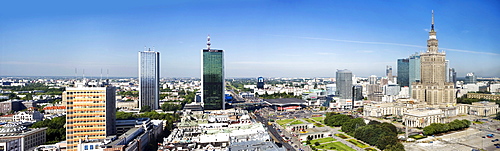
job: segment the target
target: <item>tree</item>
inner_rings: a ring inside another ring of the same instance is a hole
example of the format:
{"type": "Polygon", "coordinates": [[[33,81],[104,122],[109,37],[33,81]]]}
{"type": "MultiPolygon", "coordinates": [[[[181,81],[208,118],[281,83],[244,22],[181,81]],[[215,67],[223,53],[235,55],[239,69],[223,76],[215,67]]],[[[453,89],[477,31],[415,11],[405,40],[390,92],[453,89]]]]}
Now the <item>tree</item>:
{"type": "Polygon", "coordinates": [[[344,122],[344,125],[343,123],[341,128],[342,130],[343,131],[352,135],[353,133],[354,135],[355,130],[360,127],[364,126],[367,124],[363,121],[365,120],[361,118],[354,118],[356,119],[351,119],[346,122],[344,122]]]}
{"type": "Polygon", "coordinates": [[[392,145],[398,142],[398,139],[395,137],[386,135],[379,138],[381,139],[378,139],[377,144],[376,146],[380,149],[382,150],[387,149],[385,148],[389,145],[392,145]]]}
{"type": "Polygon", "coordinates": [[[134,113],[125,112],[121,111],[117,112],[116,113],[116,119],[118,120],[122,120],[133,119],[137,117],[135,116],[134,113]]]}
{"type": "Polygon", "coordinates": [[[330,113],[329,115],[327,112],[327,116],[325,118],[324,123],[329,126],[341,126],[350,119],[351,119],[351,117],[347,115],[341,114],[334,114],[330,113]]]}
{"type": "Polygon", "coordinates": [[[142,105],[140,112],[147,112],[151,111],[151,107],[147,105],[143,106],[142,105]]]}
{"type": "Polygon", "coordinates": [[[386,146],[384,150],[385,151],[404,151],[405,149],[404,150],[404,145],[399,142],[396,143],[391,145],[391,144],[386,146]]]}
{"type": "Polygon", "coordinates": [[[164,111],[175,111],[180,110],[182,109],[182,105],[180,104],[173,104],[169,103],[165,103],[161,105],[161,109],[164,111]]]}
{"type": "Polygon", "coordinates": [[[66,123],[66,117],[64,116],[60,116],[62,117],[56,117],[51,120],[48,119],[34,123],[34,124],[30,127],[35,128],[47,127],[46,136],[47,140],[46,144],[50,144],[65,140],[66,140],[66,130],[64,127],[64,126],[66,123]]]}

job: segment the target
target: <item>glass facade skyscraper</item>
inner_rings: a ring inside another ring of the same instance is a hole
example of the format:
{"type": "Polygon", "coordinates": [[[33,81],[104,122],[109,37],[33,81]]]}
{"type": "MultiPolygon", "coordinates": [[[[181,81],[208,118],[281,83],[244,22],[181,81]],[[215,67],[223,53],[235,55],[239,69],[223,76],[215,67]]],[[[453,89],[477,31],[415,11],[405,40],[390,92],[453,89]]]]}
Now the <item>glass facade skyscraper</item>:
{"type": "Polygon", "coordinates": [[[407,58],[403,59],[398,59],[397,66],[397,84],[398,84],[402,87],[409,87],[409,59],[407,58]]]}
{"type": "Polygon", "coordinates": [[[149,106],[152,110],[159,109],[159,81],[160,75],[159,52],[151,51],[138,52],[139,60],[139,108],[144,108],[142,107],[149,106]]]}
{"type": "Polygon", "coordinates": [[[208,38],[207,48],[202,50],[202,93],[202,101],[204,105],[204,110],[225,110],[225,102],[224,97],[225,93],[225,87],[224,78],[225,80],[224,71],[224,59],[223,50],[214,49],[210,49],[210,38],[208,38]]]}
{"type": "Polygon", "coordinates": [[[336,93],[340,98],[341,99],[352,99],[352,93],[353,95],[352,89],[353,85],[352,78],[352,72],[346,69],[344,70],[337,70],[336,75],[336,86],[337,90],[336,93]]]}
{"type": "Polygon", "coordinates": [[[262,77],[258,77],[257,80],[257,88],[259,89],[263,89],[264,87],[264,78],[262,77]]]}
{"type": "Polygon", "coordinates": [[[412,91],[412,86],[414,82],[418,82],[420,81],[421,73],[421,68],[420,61],[421,63],[420,56],[417,52],[416,54],[410,56],[409,59],[409,85],[410,97],[413,92],[412,91]]]}

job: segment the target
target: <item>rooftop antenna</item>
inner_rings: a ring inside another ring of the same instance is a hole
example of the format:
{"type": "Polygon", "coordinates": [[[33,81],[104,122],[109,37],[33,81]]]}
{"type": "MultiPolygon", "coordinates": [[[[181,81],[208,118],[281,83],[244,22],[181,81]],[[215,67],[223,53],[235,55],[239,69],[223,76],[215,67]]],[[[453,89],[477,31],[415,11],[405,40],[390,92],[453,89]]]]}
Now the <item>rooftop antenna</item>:
{"type": "Polygon", "coordinates": [[[211,42],[210,41],[210,36],[208,33],[207,42],[207,50],[210,51],[211,42]]]}
{"type": "Polygon", "coordinates": [[[100,81],[102,81],[102,68],[101,68],[100,81]]]}
{"type": "Polygon", "coordinates": [[[107,79],[109,79],[109,69],[107,69],[107,79]]]}
{"type": "Polygon", "coordinates": [[[82,77],[84,81],[85,79],[85,69],[83,69],[83,74],[82,77]]]}
{"type": "Polygon", "coordinates": [[[148,50],[147,49],[146,44],[144,47],[144,51],[148,50]]]}
{"type": "Polygon", "coordinates": [[[77,68],[75,68],[75,79],[77,79],[77,68]]]}
{"type": "Polygon", "coordinates": [[[153,51],[155,51],[155,47],[153,45],[153,51]]]}

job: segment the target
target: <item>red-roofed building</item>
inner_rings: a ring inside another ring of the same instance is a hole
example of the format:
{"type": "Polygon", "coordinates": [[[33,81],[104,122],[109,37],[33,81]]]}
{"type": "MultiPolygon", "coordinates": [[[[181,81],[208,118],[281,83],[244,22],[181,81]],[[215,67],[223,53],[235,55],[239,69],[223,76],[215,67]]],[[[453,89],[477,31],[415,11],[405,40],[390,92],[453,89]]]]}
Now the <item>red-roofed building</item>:
{"type": "Polygon", "coordinates": [[[66,106],[48,106],[42,109],[46,112],[44,113],[51,114],[57,114],[66,113],[66,106]]]}
{"type": "Polygon", "coordinates": [[[13,118],[14,114],[7,114],[9,115],[4,115],[0,116],[0,122],[9,122],[13,121],[13,118]]]}

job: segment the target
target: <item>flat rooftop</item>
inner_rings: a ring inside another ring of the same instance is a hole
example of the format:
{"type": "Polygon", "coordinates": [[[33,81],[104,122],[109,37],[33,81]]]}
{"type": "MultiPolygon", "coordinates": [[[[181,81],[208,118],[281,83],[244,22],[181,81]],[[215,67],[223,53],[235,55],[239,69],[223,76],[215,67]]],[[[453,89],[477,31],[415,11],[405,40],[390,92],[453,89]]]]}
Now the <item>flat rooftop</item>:
{"type": "Polygon", "coordinates": [[[295,98],[283,98],[279,99],[264,99],[263,101],[269,104],[274,105],[282,106],[285,105],[303,105],[307,104],[307,102],[303,100],[295,98]]]}

